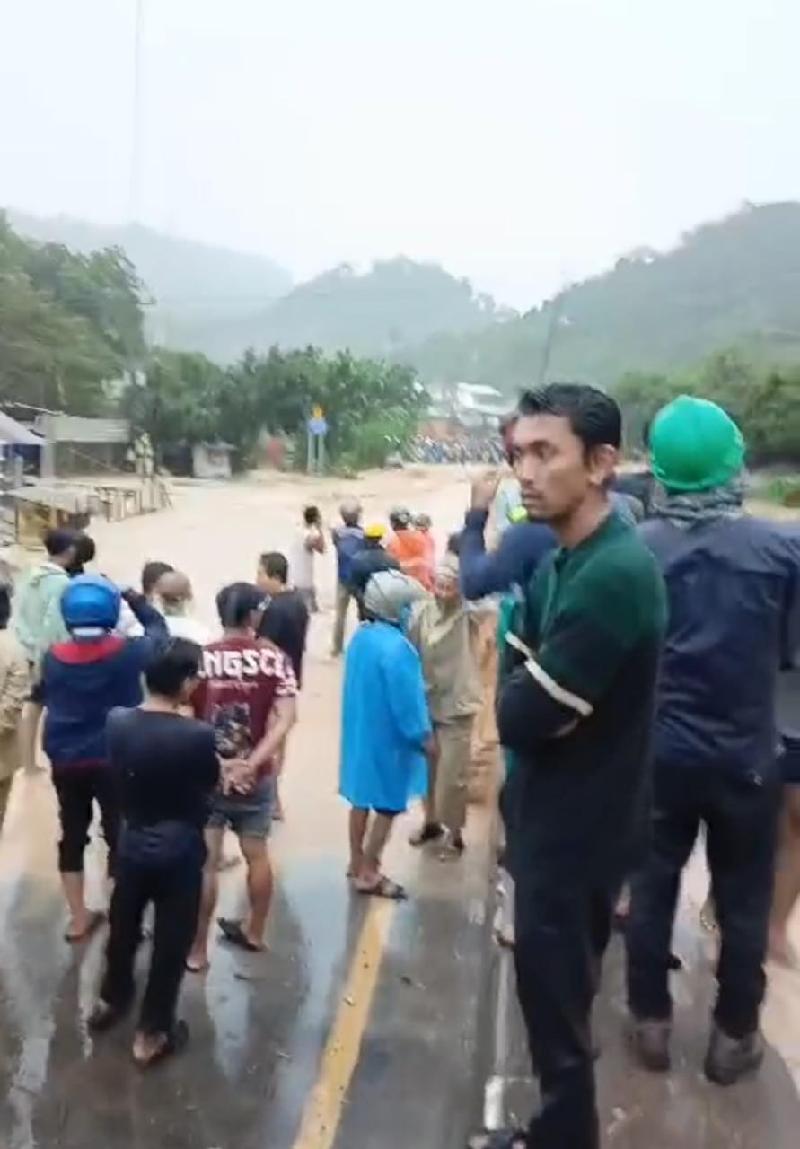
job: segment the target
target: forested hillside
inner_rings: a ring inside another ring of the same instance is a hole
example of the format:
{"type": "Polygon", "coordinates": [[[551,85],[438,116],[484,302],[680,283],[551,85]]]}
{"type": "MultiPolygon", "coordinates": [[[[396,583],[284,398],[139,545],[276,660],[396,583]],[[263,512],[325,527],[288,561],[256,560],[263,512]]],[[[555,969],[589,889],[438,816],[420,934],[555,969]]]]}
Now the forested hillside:
{"type": "Polygon", "coordinates": [[[609,386],[630,371],[670,371],[688,367],[719,350],[737,347],[759,362],[800,359],[800,203],[787,203],[745,208],[720,222],[707,224],[686,235],[677,249],[662,254],[644,248],[621,258],[610,272],[570,287],[556,299],[521,316],[468,336],[442,335],[408,351],[408,357],[426,377],[491,383],[511,390],[538,377],[549,332],[554,334],[548,375],[591,379],[609,386]]]}
{"type": "MultiPolygon", "coordinates": [[[[66,217],[41,218],[10,210],[9,219],[18,232],[41,242],[62,244],[76,252],[86,254],[111,247],[123,250],[146,289],[144,296],[147,334],[150,341],[205,351],[217,326],[259,313],[277,298],[291,289],[291,277],[282,267],[267,258],[168,235],[137,224],[105,226],[66,217]]],[[[242,348],[235,348],[231,357],[235,356],[242,348]]]]}
{"type": "Polygon", "coordinates": [[[469,281],[457,279],[435,264],[424,264],[401,257],[377,263],[361,274],[348,265],[339,266],[303,283],[259,313],[216,325],[207,332],[206,352],[224,361],[248,346],[262,351],[273,345],[288,349],[316,345],[328,351],[347,349],[362,354],[396,355],[440,332],[462,333],[482,330],[500,315],[492,298],[474,293],[469,281]]]}
{"type": "Polygon", "coordinates": [[[22,402],[45,408],[66,410],[74,414],[92,414],[104,412],[110,395],[107,385],[141,363],[145,350],[142,310],[139,297],[142,287],[124,252],[114,247],[83,255],[56,244],[33,244],[16,234],[0,211],[0,401],[22,402]]]}

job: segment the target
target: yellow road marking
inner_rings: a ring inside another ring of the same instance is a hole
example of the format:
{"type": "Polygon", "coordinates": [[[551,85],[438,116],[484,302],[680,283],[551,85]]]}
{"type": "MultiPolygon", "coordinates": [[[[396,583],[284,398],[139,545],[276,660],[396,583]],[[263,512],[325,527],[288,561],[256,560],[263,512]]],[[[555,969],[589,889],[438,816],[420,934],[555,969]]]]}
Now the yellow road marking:
{"type": "Polygon", "coordinates": [[[335,1019],[322,1056],[318,1078],[306,1102],[300,1129],[292,1149],[330,1149],[336,1134],[347,1090],[356,1066],[375,991],[392,915],[392,906],[390,902],[373,900],[369,906],[350,966],[335,1019]]]}

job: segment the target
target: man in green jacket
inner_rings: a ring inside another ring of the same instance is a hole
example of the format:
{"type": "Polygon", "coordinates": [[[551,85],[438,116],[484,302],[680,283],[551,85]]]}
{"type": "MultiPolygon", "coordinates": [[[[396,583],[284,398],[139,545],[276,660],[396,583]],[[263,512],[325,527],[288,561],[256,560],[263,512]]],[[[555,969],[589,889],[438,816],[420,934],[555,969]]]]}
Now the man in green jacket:
{"type": "Polygon", "coordinates": [[[653,556],[632,527],[613,511],[609,492],[621,445],[621,412],[612,398],[594,388],[575,384],[554,384],[522,395],[512,438],[514,464],[528,518],[550,523],[560,545],[543,558],[525,592],[522,612],[505,639],[508,662],[498,696],[498,727],[501,743],[515,758],[503,797],[508,865],[515,882],[515,959],[518,995],[541,1085],[541,1107],[528,1129],[480,1135],[471,1142],[478,1149],[600,1149],[590,1014],[619,886],[638,861],[648,823],[649,757],[658,664],[666,620],[665,586],[653,556]]]}
{"type": "Polygon", "coordinates": [[[39,683],[42,659],[50,646],[68,638],[60,608],[61,595],[69,582],[69,570],[76,560],[79,536],[78,532],[64,529],[52,529],[43,538],[47,556],[45,560],[30,570],[23,580],[14,600],[13,629],[28,661],[32,686],[31,695],[23,710],[21,725],[21,750],[24,769],[29,772],[36,769],[36,752],[38,733],[43,708],[40,700],[39,683]]]}

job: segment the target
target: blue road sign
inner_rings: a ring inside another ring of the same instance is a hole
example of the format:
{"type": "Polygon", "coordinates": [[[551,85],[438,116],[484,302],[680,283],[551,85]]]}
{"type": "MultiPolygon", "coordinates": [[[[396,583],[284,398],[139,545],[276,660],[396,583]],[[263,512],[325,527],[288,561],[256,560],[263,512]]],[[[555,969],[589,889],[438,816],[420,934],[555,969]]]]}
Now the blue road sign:
{"type": "Polygon", "coordinates": [[[328,425],[327,420],[323,417],[311,417],[308,421],[307,427],[310,434],[316,437],[322,437],[326,435],[328,430],[328,425]]]}

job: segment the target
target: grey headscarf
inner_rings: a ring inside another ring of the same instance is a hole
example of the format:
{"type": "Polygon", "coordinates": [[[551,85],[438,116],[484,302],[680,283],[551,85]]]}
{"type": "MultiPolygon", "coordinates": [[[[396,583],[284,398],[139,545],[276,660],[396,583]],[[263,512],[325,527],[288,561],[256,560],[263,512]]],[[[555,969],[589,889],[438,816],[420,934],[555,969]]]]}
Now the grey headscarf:
{"type": "Polygon", "coordinates": [[[370,578],[367,584],[364,596],[364,607],[367,614],[373,618],[396,624],[401,622],[406,609],[419,599],[425,596],[424,588],[414,579],[395,570],[385,570],[377,573],[370,578]]]}
{"type": "Polygon", "coordinates": [[[721,518],[738,518],[744,514],[744,477],[740,474],[726,484],[704,491],[686,493],[668,492],[659,486],[654,501],[654,515],[684,529],[688,529],[697,524],[721,518]]]}

